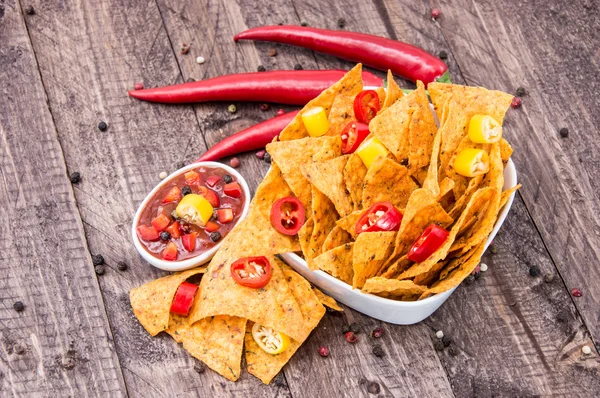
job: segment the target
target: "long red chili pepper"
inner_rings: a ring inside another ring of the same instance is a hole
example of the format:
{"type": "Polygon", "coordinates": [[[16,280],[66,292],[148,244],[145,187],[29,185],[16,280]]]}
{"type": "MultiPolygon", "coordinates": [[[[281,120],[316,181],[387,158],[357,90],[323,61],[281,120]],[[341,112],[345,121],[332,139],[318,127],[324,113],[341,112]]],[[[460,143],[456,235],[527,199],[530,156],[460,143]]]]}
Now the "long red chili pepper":
{"type": "Polygon", "coordinates": [[[269,143],[289,124],[299,111],[292,111],[257,124],[241,131],[222,140],[211,148],[201,156],[194,162],[205,161],[213,161],[240,153],[265,147],[269,143]]]}
{"type": "Polygon", "coordinates": [[[364,64],[380,70],[386,70],[390,69],[393,73],[413,81],[420,80],[427,84],[442,76],[448,69],[445,63],[438,58],[415,46],[394,40],[362,33],[343,31],[335,31],[308,27],[290,26],[266,26],[249,29],[236,35],[233,40],[256,40],[276,42],[303,47],[319,52],[333,55],[343,59],[364,64]]]}
{"type": "MultiPolygon", "coordinates": [[[[325,70],[321,71],[313,70],[279,71],[261,72],[227,75],[200,81],[186,83],[164,87],[129,91],[130,96],[141,100],[165,103],[182,103],[216,101],[245,101],[266,102],[297,105],[304,105],[343,77],[346,72],[341,70],[325,70]]],[[[366,86],[382,86],[382,79],[370,73],[365,71],[362,76],[366,86]]]]}

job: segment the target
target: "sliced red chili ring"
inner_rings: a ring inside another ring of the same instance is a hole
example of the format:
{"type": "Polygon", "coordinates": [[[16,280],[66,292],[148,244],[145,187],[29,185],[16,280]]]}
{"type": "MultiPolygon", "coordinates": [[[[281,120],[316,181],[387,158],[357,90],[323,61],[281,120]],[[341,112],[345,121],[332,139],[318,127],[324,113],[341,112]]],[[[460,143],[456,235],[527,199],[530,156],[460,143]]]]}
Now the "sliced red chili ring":
{"type": "Polygon", "coordinates": [[[402,215],[390,202],[378,202],[371,206],[359,219],[355,227],[356,235],[365,232],[390,231],[399,231],[402,215]]]}
{"type": "Polygon", "coordinates": [[[409,250],[407,255],[408,259],[414,262],[419,263],[424,261],[428,258],[441,247],[449,236],[449,232],[435,224],[430,224],[423,232],[420,236],[413,244],[409,250]]]}
{"type": "Polygon", "coordinates": [[[373,119],[376,116],[380,109],[380,104],[379,97],[376,91],[372,90],[364,90],[358,94],[355,98],[354,103],[354,111],[356,119],[360,122],[368,124],[372,118],[373,119]]]}
{"type": "Polygon", "coordinates": [[[252,257],[240,258],[232,263],[230,269],[232,277],[237,284],[256,289],[261,288],[267,285],[271,278],[272,272],[271,265],[268,259],[262,255],[258,257],[252,257]]]}
{"type": "Polygon", "coordinates": [[[296,235],[303,225],[305,220],[305,211],[303,205],[300,200],[291,196],[278,199],[272,206],[270,216],[271,225],[280,233],[291,236],[296,235]]]}
{"type": "Polygon", "coordinates": [[[344,129],[341,134],[342,144],[342,154],[350,154],[355,152],[360,145],[369,134],[369,129],[367,124],[362,123],[355,121],[351,121],[353,122],[348,123],[344,129]]]}
{"type": "Polygon", "coordinates": [[[188,282],[182,282],[179,286],[175,294],[170,310],[170,312],[184,316],[188,316],[190,310],[193,303],[196,292],[199,286],[188,282]]]}

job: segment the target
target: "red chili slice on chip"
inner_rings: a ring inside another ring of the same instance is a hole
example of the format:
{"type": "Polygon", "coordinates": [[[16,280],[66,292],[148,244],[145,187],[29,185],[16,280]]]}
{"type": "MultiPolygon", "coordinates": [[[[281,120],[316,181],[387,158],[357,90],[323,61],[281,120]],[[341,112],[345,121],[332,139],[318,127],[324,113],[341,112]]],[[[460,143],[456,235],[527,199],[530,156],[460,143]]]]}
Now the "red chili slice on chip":
{"type": "Polygon", "coordinates": [[[170,310],[170,312],[184,316],[188,316],[190,310],[193,303],[196,292],[199,286],[188,282],[182,282],[178,288],[174,297],[170,310]]]}
{"type": "Polygon", "coordinates": [[[441,247],[449,236],[449,232],[435,224],[430,224],[423,232],[420,236],[413,244],[409,250],[407,255],[408,259],[414,262],[419,263],[424,261],[428,258],[441,247]]]}
{"type": "Polygon", "coordinates": [[[380,104],[379,97],[376,91],[372,90],[364,90],[358,94],[355,98],[354,103],[354,110],[355,116],[359,122],[365,123],[367,124],[376,116],[380,109],[380,104]]]}
{"type": "Polygon", "coordinates": [[[291,236],[296,235],[303,225],[305,220],[305,211],[303,205],[300,200],[291,196],[278,199],[272,206],[270,216],[271,225],[280,233],[291,236]]]}
{"type": "Polygon", "coordinates": [[[355,227],[355,231],[358,235],[363,232],[394,231],[399,231],[402,215],[390,202],[378,202],[371,206],[359,219],[355,227]]]}
{"type": "Polygon", "coordinates": [[[272,272],[271,264],[267,258],[263,256],[251,257],[241,258],[232,263],[230,269],[234,281],[240,285],[257,289],[261,288],[267,285],[271,278],[272,272]]]}
{"type": "Polygon", "coordinates": [[[350,154],[355,152],[360,145],[369,134],[369,129],[367,124],[362,123],[355,121],[351,121],[353,122],[348,123],[344,129],[341,134],[342,144],[342,154],[350,154]]]}

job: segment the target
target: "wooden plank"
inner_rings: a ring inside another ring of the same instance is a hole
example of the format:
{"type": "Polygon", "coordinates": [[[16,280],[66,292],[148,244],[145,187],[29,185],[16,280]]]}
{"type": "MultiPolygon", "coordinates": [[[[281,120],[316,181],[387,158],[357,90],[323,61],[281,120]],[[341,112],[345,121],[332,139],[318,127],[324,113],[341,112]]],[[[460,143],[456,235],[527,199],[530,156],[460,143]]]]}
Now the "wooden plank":
{"type": "Polygon", "coordinates": [[[0,288],[1,305],[0,396],[126,396],[126,390],[99,288],[86,244],[83,227],[68,176],[62,151],[46,101],[46,97],[19,3],[13,0],[2,1],[0,13],[0,84],[2,92],[0,99],[0,266],[2,273],[0,288]],[[26,306],[22,312],[14,311],[13,304],[19,300],[26,306]]]}
{"type": "Polygon", "coordinates": [[[579,288],[584,296],[573,300],[596,342],[600,342],[600,286],[594,282],[600,279],[598,233],[600,218],[598,150],[600,143],[592,138],[600,125],[599,102],[598,98],[600,66],[597,44],[600,40],[600,22],[597,5],[589,2],[577,2],[541,4],[535,2],[489,1],[480,2],[460,1],[441,5],[443,12],[440,25],[452,48],[468,83],[514,92],[521,85],[529,92],[523,99],[523,108],[510,114],[506,134],[515,147],[515,159],[521,180],[524,184],[521,194],[568,289],[579,288]],[[568,138],[562,139],[558,132],[563,126],[571,130],[568,138]]]}
{"type": "Polygon", "coordinates": [[[168,106],[143,103],[127,97],[127,92],[137,80],[155,86],[181,82],[182,78],[155,2],[88,1],[82,0],[63,4],[35,1],[36,14],[27,21],[47,91],[50,104],[69,169],[80,171],[83,177],[75,191],[91,252],[102,254],[107,262],[107,272],[99,280],[129,394],[142,397],[183,396],[224,396],[247,395],[251,388],[259,396],[290,396],[286,386],[262,387],[259,381],[246,375],[237,383],[230,383],[210,370],[199,375],[194,369],[195,360],[169,337],[151,338],[138,323],[130,308],[127,291],[163,274],[142,260],[131,243],[130,223],[137,206],[159,180],[158,176],[161,171],[173,172],[179,163],[193,159],[206,148],[192,108],[188,106],[168,106]],[[110,125],[106,132],[99,131],[96,126],[101,119],[110,125]],[[125,261],[130,267],[125,273],[117,270],[118,261],[125,261]]]}

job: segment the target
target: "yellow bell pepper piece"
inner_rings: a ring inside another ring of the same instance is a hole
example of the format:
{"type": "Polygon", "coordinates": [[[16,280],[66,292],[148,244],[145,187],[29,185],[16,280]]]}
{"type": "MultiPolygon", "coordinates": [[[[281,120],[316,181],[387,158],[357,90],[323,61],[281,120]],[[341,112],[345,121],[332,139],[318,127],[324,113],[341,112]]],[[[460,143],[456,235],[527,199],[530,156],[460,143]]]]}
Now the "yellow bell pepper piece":
{"type": "Polygon", "coordinates": [[[322,136],[328,132],[330,125],[327,116],[323,107],[315,107],[304,112],[301,117],[304,124],[310,136],[314,137],[318,137],[322,136]]]}
{"type": "Polygon", "coordinates": [[[269,354],[273,355],[280,354],[288,348],[290,344],[290,338],[284,334],[276,331],[271,328],[263,326],[255,322],[252,329],[252,337],[262,350],[269,354]]]}
{"type": "Polygon", "coordinates": [[[489,169],[489,158],[487,154],[484,150],[472,148],[467,148],[460,152],[456,158],[454,164],[454,170],[459,174],[468,177],[475,177],[475,176],[487,173],[489,169]]]}
{"type": "Polygon", "coordinates": [[[489,144],[498,142],[502,137],[502,126],[492,117],[487,115],[477,114],[471,118],[468,129],[468,135],[470,140],[475,143],[489,144]]]}
{"type": "Polygon", "coordinates": [[[175,209],[175,214],[186,222],[200,226],[204,226],[209,221],[213,214],[213,208],[209,201],[202,196],[197,194],[189,194],[184,196],[175,209]]]}
{"type": "Polygon", "coordinates": [[[369,168],[376,158],[380,156],[387,156],[388,152],[387,148],[386,148],[378,138],[372,136],[372,138],[365,140],[359,147],[356,152],[359,156],[367,168],[369,168]]]}

